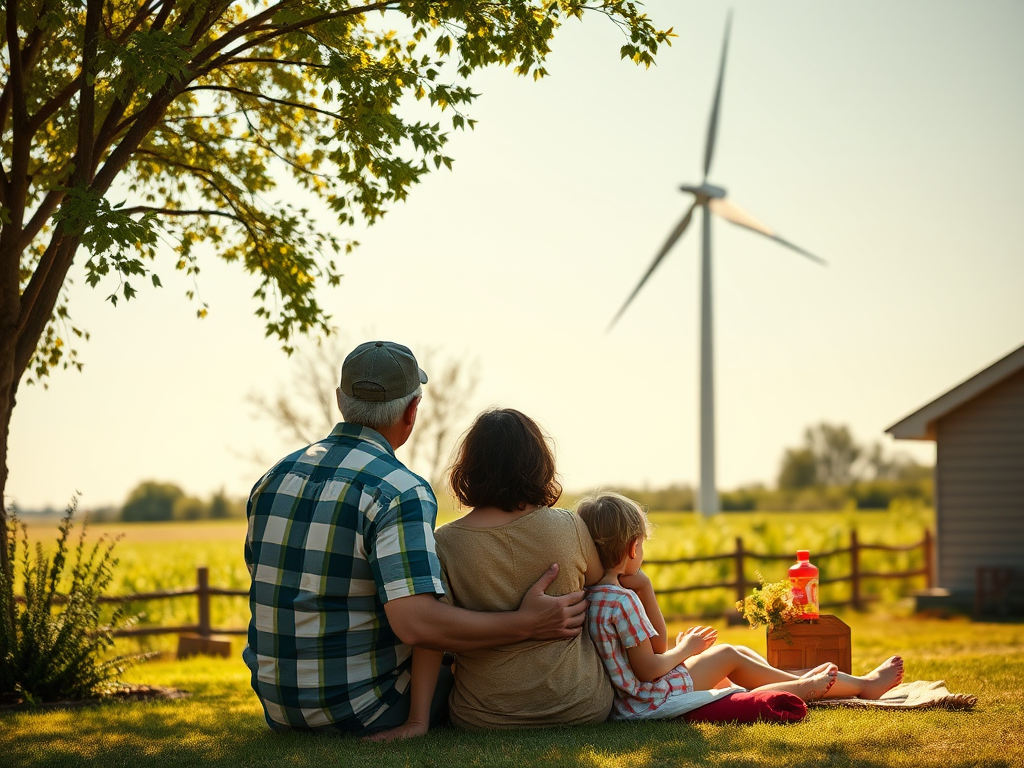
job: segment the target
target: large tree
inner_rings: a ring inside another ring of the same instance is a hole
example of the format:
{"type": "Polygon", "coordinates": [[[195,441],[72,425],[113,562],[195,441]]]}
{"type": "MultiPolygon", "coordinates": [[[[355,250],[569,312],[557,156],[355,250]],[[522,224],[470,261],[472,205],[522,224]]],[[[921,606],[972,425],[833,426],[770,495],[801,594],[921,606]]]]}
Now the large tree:
{"type": "MultiPolygon", "coordinates": [[[[43,377],[54,366],[79,365],[69,342],[82,332],[69,317],[66,288],[75,258],[90,285],[115,281],[109,300],[131,299],[141,278],[159,285],[158,272],[169,249],[168,268],[197,272],[203,243],[257,278],[256,312],[287,349],[296,333],[329,328],[329,319],[315,298],[315,285],[340,279],[333,259],[352,244],[317,227],[309,210],[274,197],[283,173],[333,213],[342,226],[375,221],[429,169],[452,165],[445,151],[446,131],[473,125],[463,112],[475,97],[465,80],[473,70],[492,64],[511,66],[520,74],[541,78],[550,43],[562,21],[600,13],[623,29],[622,55],[645,65],[672,31],[658,31],[635,2],[624,0],[414,0],[375,2],[326,0],[5,0],[0,28],[3,81],[0,93],[0,400],[0,499],[7,480],[7,435],[19,383],[43,377]],[[405,111],[400,102],[421,99],[429,110],[405,111]],[[437,111],[449,109],[443,126],[437,111]]],[[[0,541],[7,541],[6,505],[0,505],[0,541]]]]}

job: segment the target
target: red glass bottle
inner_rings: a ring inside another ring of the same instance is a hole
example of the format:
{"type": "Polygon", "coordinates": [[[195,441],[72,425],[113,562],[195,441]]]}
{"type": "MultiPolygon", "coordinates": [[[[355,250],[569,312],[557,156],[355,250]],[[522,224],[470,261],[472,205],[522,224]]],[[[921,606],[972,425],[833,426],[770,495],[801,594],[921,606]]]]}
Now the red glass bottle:
{"type": "Polygon", "coordinates": [[[809,550],[798,550],[797,555],[797,563],[789,568],[788,574],[791,584],[791,592],[795,608],[800,614],[799,618],[807,620],[819,618],[818,603],[819,569],[809,562],[809,550]]]}

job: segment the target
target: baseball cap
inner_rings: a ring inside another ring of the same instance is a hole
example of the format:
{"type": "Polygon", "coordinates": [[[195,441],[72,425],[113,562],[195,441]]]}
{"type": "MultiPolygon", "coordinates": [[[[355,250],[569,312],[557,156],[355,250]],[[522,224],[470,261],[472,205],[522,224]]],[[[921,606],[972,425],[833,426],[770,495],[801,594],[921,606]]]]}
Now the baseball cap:
{"type": "Polygon", "coordinates": [[[422,384],[427,383],[427,375],[419,366],[409,347],[389,341],[370,341],[359,345],[345,358],[341,371],[341,389],[347,395],[361,401],[384,402],[398,399],[411,394],[422,384]]]}

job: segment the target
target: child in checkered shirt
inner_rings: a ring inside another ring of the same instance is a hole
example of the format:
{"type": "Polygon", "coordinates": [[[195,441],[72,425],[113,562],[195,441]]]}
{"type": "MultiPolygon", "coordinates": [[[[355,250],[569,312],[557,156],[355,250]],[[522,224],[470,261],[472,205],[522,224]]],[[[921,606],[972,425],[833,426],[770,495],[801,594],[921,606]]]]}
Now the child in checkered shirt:
{"type": "MultiPolygon", "coordinates": [[[[793,692],[805,701],[823,697],[841,679],[842,696],[870,694],[885,684],[885,690],[898,682],[893,674],[884,675],[884,681],[840,675],[835,664],[825,664],[800,674],[778,670],[749,648],[724,644],[714,645],[718,633],[711,627],[695,627],[678,634],[674,647],[668,648],[665,619],[658,605],[650,579],[641,570],[644,543],[651,531],[646,515],[636,502],[612,492],[579,501],[576,512],[584,520],[597,548],[606,574],[596,585],[587,589],[589,632],[615,688],[614,719],[672,718],[701,706],[720,696],[744,689],[793,692]]],[[[874,673],[896,663],[892,658],[874,673]]],[[[902,677],[902,660],[897,663],[902,677]]]]}

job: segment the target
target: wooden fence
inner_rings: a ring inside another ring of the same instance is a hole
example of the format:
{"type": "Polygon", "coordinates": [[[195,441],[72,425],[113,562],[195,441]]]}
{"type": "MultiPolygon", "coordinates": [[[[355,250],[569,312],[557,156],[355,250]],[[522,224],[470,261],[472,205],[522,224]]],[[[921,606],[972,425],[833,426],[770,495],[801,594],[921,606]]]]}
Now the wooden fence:
{"type": "Polygon", "coordinates": [[[196,596],[198,601],[198,623],[193,625],[133,627],[116,631],[116,636],[136,636],[166,634],[186,634],[193,633],[205,637],[216,635],[247,635],[247,628],[213,628],[211,622],[210,602],[212,596],[248,597],[249,590],[227,589],[209,586],[209,572],[207,566],[199,566],[197,570],[197,583],[196,588],[159,591],[155,592],[103,597],[99,599],[102,603],[123,603],[196,596]]]}
{"type": "MultiPolygon", "coordinates": [[[[851,583],[851,597],[847,601],[822,604],[822,608],[850,606],[862,610],[869,598],[861,591],[864,579],[899,579],[923,576],[927,588],[934,587],[934,541],[930,530],[925,530],[922,541],[910,545],[894,546],[860,543],[856,531],[851,531],[849,547],[814,554],[814,562],[820,565],[835,557],[849,555],[851,564],[850,574],[843,576],[832,576],[819,580],[822,585],[847,582],[851,583]],[[861,555],[868,551],[903,552],[922,549],[924,566],[916,570],[893,572],[864,571],[861,567],[861,555]]],[[[197,583],[195,588],[101,597],[101,603],[126,603],[196,596],[198,603],[198,623],[193,625],[133,627],[115,632],[119,636],[133,636],[194,633],[204,637],[216,635],[245,635],[247,628],[214,628],[211,624],[210,601],[213,596],[247,597],[249,591],[210,587],[208,568],[200,566],[197,570],[197,583]]],[[[657,594],[665,595],[713,589],[734,589],[737,600],[742,600],[757,583],[745,576],[749,562],[793,561],[793,554],[765,554],[746,549],[741,537],[737,537],[735,552],[709,556],[668,560],[654,559],[645,560],[645,567],[691,564],[731,559],[733,566],[733,577],[731,581],[670,587],[656,590],[657,594]]],[[[736,612],[730,610],[716,617],[731,619],[739,617],[736,612]]],[[[676,619],[715,618],[707,615],[696,616],[671,616],[676,619]]],[[[825,567],[824,573],[833,573],[833,569],[825,567]]]]}
{"type": "MultiPolygon", "coordinates": [[[[814,553],[814,562],[820,565],[835,557],[848,555],[850,559],[850,572],[846,575],[821,578],[818,584],[823,585],[850,582],[852,595],[845,601],[823,603],[820,608],[830,608],[850,606],[857,610],[862,610],[870,598],[863,594],[862,586],[865,579],[900,579],[924,576],[926,588],[934,587],[934,540],[931,531],[926,528],[921,542],[899,546],[860,543],[857,532],[851,530],[849,547],[814,553]],[[904,552],[922,549],[923,566],[917,570],[880,572],[863,570],[861,560],[863,553],[867,551],[904,552]]],[[[741,538],[737,536],[735,552],[703,557],[672,559],[645,559],[644,567],[691,564],[731,559],[733,566],[732,580],[706,584],[698,584],[656,589],[656,593],[666,595],[712,589],[733,589],[737,601],[743,600],[758,583],[746,576],[748,561],[762,562],[777,561],[794,562],[793,554],[768,554],[746,549],[741,538]]],[[[716,616],[673,615],[672,619],[712,618],[716,616]]],[[[739,618],[739,614],[729,609],[723,617],[730,620],[739,618]]],[[[825,567],[821,571],[833,574],[833,569],[825,567]]]]}

